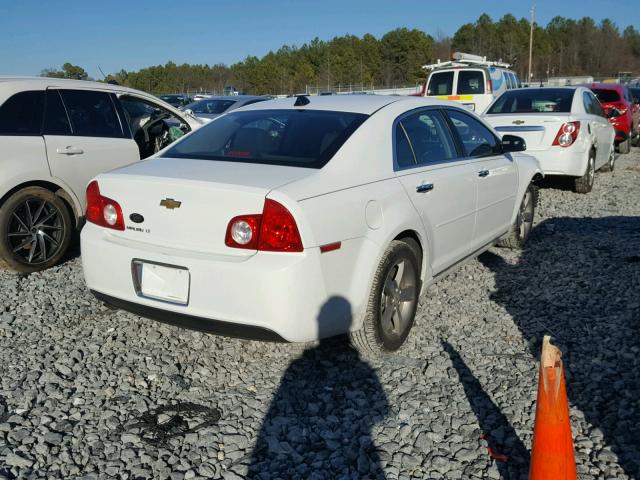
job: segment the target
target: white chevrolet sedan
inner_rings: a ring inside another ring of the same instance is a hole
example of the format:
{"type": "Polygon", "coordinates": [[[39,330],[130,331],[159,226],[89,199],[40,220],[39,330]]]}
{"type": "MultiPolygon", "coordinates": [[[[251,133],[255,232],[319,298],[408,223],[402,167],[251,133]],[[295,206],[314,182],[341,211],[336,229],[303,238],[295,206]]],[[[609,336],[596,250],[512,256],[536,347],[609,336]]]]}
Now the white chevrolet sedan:
{"type": "Polygon", "coordinates": [[[452,102],[426,98],[382,96],[298,97],[261,102],[227,114],[185,137],[155,158],[98,176],[87,188],[87,222],[81,234],[84,275],[89,289],[105,302],[150,318],[224,335],[301,342],[349,332],[354,345],[367,352],[394,351],[403,344],[413,324],[420,292],[457,266],[498,243],[517,248],[525,242],[532,225],[537,189],[532,183],[541,171],[536,159],[521,153],[525,144],[517,136],[500,139],[480,118],[452,102]]]}
{"type": "MultiPolygon", "coordinates": [[[[595,95],[586,87],[546,87],[511,90],[504,93],[490,106],[484,116],[485,120],[494,127],[497,132],[521,136],[526,142],[528,152],[539,160],[545,175],[559,175],[572,177],[574,190],[579,193],[589,193],[593,187],[596,170],[610,171],[614,169],[615,157],[615,132],[595,95]]],[[[620,112],[612,112],[608,116],[614,116],[620,112]]]]}

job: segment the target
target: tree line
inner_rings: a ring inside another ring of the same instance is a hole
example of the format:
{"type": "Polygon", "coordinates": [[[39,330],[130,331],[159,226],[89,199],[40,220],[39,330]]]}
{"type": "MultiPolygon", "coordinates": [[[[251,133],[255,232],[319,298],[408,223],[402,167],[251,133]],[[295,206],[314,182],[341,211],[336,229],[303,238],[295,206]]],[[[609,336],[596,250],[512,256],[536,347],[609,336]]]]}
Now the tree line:
{"type": "MultiPolygon", "coordinates": [[[[240,91],[253,94],[289,94],[340,88],[364,89],[413,85],[426,79],[421,65],[449,58],[453,51],[463,51],[510,63],[523,80],[527,77],[530,22],[526,18],[517,19],[509,13],[496,21],[484,13],[473,23],[463,24],[451,38],[439,32],[434,37],[418,29],[397,28],[378,38],[368,33],[360,37],[352,35],[339,36],[327,41],[316,38],[300,46],[284,46],[261,57],[251,56],[229,66],[222,64],[178,64],[171,62],[134,71],[123,70],[106,76],[104,80],[155,93],[206,91],[222,92],[225,86],[233,85],[240,91]]],[[[545,26],[534,24],[533,63],[533,80],[543,80],[550,76],[573,75],[612,76],[622,71],[640,72],[640,33],[633,25],[621,30],[607,18],[598,24],[588,16],[577,20],[556,16],[545,26]]],[[[43,70],[42,76],[87,79],[88,75],[81,67],[67,63],[60,69],[43,70]]]]}

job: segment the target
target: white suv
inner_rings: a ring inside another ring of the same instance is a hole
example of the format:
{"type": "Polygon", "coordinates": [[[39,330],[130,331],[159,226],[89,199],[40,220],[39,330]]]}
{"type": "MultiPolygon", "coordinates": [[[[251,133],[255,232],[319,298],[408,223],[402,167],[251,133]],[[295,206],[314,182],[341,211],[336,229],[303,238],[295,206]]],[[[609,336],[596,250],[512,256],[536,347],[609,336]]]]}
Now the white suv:
{"type": "Polygon", "coordinates": [[[498,62],[488,61],[483,57],[457,52],[453,54],[453,60],[424,66],[422,68],[431,72],[425,85],[422,95],[461,102],[467,108],[479,114],[483,113],[493,100],[506,91],[521,87],[520,80],[515,72],[509,69],[509,64],[498,62]]]}
{"type": "Polygon", "coordinates": [[[81,226],[84,214],[86,184],[97,174],[132,163],[152,155],[188,132],[202,125],[201,121],[146,93],[123,87],[104,83],[46,78],[0,77],[0,257],[9,267],[21,272],[38,271],[56,264],[68,249],[73,233],[81,226]]]}

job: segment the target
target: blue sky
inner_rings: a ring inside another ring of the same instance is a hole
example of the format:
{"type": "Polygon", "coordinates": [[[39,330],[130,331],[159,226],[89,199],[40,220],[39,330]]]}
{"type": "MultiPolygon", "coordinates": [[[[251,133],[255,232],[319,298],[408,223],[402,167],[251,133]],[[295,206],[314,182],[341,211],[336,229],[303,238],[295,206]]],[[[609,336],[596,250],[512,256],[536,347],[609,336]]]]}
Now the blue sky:
{"type": "MultiPolygon", "coordinates": [[[[434,36],[438,31],[452,35],[461,24],[474,21],[484,12],[496,19],[507,13],[528,18],[531,2],[526,0],[499,1],[489,0],[352,0],[295,1],[291,0],[215,0],[181,1],[115,0],[99,2],[90,0],[0,0],[0,74],[33,75],[48,67],[59,67],[66,61],[83,66],[93,77],[100,78],[99,65],[106,74],[124,68],[129,70],[162,63],[172,60],[178,63],[234,63],[249,55],[260,56],[284,44],[299,45],[315,37],[326,39],[348,33],[360,36],[368,32],[378,36],[397,27],[419,28],[434,36]]],[[[590,16],[598,21],[609,17],[622,29],[630,24],[640,28],[640,8],[636,0],[537,0],[537,20],[544,25],[556,15],[574,18],[590,16]]]]}

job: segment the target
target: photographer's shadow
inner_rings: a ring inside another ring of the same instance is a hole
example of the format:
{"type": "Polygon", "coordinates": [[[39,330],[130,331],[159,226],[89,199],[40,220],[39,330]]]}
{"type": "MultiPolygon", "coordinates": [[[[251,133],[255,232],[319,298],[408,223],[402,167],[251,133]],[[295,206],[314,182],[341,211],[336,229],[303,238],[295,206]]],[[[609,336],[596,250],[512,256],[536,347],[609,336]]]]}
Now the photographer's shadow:
{"type": "MultiPolygon", "coordinates": [[[[317,346],[308,349],[287,368],[261,427],[252,456],[247,479],[290,478],[338,479],[342,478],[377,479],[385,477],[378,453],[372,439],[372,427],[383,420],[389,412],[388,401],[375,371],[352,350],[343,338],[338,337],[321,341],[317,346]]],[[[318,321],[320,325],[325,321],[335,322],[335,316],[339,315],[351,324],[351,309],[348,301],[341,297],[332,297],[325,304],[319,314],[318,321]]]]}
{"type": "Polygon", "coordinates": [[[536,227],[517,264],[509,264],[499,256],[489,252],[480,257],[481,262],[495,273],[496,289],[491,298],[506,308],[527,341],[532,355],[539,359],[542,336],[549,333],[563,352],[569,401],[582,412],[594,429],[583,432],[595,444],[589,457],[601,465],[613,461],[619,464],[630,478],[640,478],[640,404],[637,397],[640,381],[640,238],[640,217],[616,217],[598,218],[554,218],[543,222],[536,227]],[[612,452],[597,453],[602,446],[610,448],[612,452]]]}

